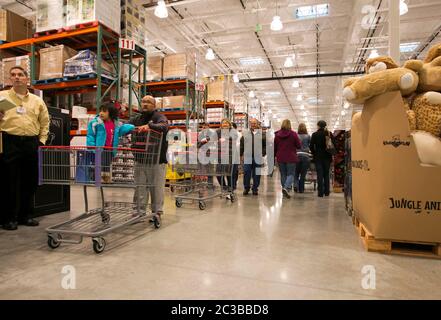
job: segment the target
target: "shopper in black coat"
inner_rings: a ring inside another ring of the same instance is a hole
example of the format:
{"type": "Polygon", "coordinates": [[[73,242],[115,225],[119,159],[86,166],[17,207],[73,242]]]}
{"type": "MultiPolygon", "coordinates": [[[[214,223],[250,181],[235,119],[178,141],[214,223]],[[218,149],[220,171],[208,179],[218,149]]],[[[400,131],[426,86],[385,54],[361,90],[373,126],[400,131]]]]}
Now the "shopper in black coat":
{"type": "Polygon", "coordinates": [[[325,121],[322,120],[317,123],[319,129],[314,133],[312,135],[310,145],[310,150],[313,156],[314,161],[317,173],[318,193],[318,197],[329,196],[330,194],[330,168],[332,161],[332,155],[327,151],[326,144],[326,136],[332,137],[331,133],[326,129],[327,125],[325,121]]]}

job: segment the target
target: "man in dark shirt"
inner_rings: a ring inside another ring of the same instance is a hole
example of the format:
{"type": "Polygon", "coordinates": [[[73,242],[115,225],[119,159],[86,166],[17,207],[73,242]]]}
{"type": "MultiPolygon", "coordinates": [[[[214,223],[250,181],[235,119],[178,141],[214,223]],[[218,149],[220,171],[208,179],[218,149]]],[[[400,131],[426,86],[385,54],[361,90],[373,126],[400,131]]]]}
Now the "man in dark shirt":
{"type": "Polygon", "coordinates": [[[163,213],[165,180],[167,159],[167,150],[168,148],[167,135],[169,128],[168,120],[165,116],[156,110],[156,100],[151,96],[145,96],[142,100],[141,105],[142,109],[141,113],[131,118],[129,122],[137,127],[137,132],[142,132],[152,130],[162,133],[162,141],[159,159],[159,163],[152,166],[137,165],[135,175],[137,183],[146,183],[151,187],[138,187],[135,192],[134,201],[142,206],[147,206],[149,199],[149,192],[151,196],[151,206],[152,212],[156,217],[157,221],[160,223],[161,216],[163,213]]]}

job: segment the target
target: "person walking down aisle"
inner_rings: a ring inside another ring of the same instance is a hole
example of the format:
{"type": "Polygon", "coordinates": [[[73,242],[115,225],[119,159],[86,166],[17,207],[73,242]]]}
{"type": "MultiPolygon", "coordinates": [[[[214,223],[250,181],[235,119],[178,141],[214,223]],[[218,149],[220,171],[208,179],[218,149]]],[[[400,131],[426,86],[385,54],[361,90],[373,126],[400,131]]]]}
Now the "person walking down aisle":
{"type": "Polygon", "coordinates": [[[151,210],[160,225],[161,219],[161,215],[163,214],[165,181],[166,171],[168,142],[167,141],[167,135],[169,127],[167,117],[156,110],[156,100],[151,96],[145,96],[141,102],[142,111],[141,114],[135,116],[128,122],[139,128],[137,128],[140,133],[144,132],[150,129],[163,133],[160,155],[158,164],[152,167],[136,168],[135,177],[138,183],[146,183],[154,187],[138,187],[135,192],[134,198],[134,202],[147,206],[149,201],[149,192],[151,196],[151,210]]]}
{"type": "Polygon", "coordinates": [[[38,184],[38,148],[46,143],[48,136],[50,120],[47,107],[42,99],[28,91],[27,84],[29,80],[28,74],[22,67],[14,67],[9,70],[10,79],[13,84],[12,89],[0,92],[0,97],[7,100],[17,107],[0,114],[0,129],[3,139],[3,175],[0,180],[6,187],[5,203],[2,203],[3,229],[16,231],[18,224],[34,227],[40,224],[32,218],[34,209],[34,197],[38,184]]]}
{"type": "MultiPolygon", "coordinates": [[[[232,170],[224,170],[226,171],[230,171],[230,174],[226,175],[217,176],[218,183],[224,191],[233,192],[233,184],[232,177],[233,179],[232,168],[232,153],[233,143],[232,138],[225,139],[222,134],[225,129],[224,133],[229,135],[232,128],[231,122],[227,119],[222,119],[221,124],[221,128],[217,130],[218,142],[218,151],[219,155],[218,159],[223,170],[225,168],[232,170]],[[225,156],[229,156],[225,159],[229,163],[223,163],[222,161],[225,156]]],[[[228,194],[226,199],[231,200],[231,196],[228,194]]]]}
{"type": "Polygon", "coordinates": [[[299,161],[296,167],[295,180],[295,191],[300,193],[304,193],[306,176],[310,166],[310,150],[309,146],[310,144],[311,138],[307,131],[306,125],[304,123],[300,123],[298,130],[298,135],[301,142],[301,149],[297,153],[299,161]]]}
{"type": "Polygon", "coordinates": [[[330,194],[330,167],[332,160],[332,155],[327,151],[326,144],[326,137],[330,137],[332,139],[331,133],[327,130],[327,123],[322,120],[317,123],[318,130],[312,134],[310,145],[310,149],[313,156],[314,161],[316,168],[317,173],[318,195],[320,197],[326,196],[327,198],[330,194]]]}
{"type": "Polygon", "coordinates": [[[254,195],[258,195],[258,191],[260,184],[260,178],[261,178],[259,170],[263,167],[264,161],[263,159],[266,155],[266,134],[264,134],[260,128],[258,120],[252,117],[249,122],[250,129],[244,132],[243,136],[241,137],[240,150],[240,155],[243,163],[244,177],[244,190],[243,195],[247,196],[251,189],[251,177],[253,180],[252,191],[254,195]],[[256,150],[255,146],[259,146],[260,150],[256,150]]]}
{"type": "Polygon", "coordinates": [[[296,165],[299,161],[297,155],[297,149],[301,149],[301,143],[297,134],[292,129],[290,120],[286,119],[282,122],[281,130],[277,131],[275,135],[274,146],[274,154],[279,167],[283,196],[288,199],[291,198],[289,191],[292,187],[294,180],[296,165]]]}

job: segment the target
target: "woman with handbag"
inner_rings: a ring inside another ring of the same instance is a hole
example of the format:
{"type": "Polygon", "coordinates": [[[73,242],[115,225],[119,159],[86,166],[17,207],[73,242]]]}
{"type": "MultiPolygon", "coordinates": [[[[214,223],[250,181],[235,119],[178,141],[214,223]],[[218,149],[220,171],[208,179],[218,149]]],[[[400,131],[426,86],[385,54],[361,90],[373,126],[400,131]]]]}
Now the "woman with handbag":
{"type": "Polygon", "coordinates": [[[312,134],[310,145],[310,150],[313,156],[314,161],[317,173],[318,195],[320,197],[326,196],[327,198],[330,194],[330,168],[332,161],[332,157],[335,153],[331,133],[327,129],[327,123],[321,119],[317,124],[318,130],[312,134]]]}

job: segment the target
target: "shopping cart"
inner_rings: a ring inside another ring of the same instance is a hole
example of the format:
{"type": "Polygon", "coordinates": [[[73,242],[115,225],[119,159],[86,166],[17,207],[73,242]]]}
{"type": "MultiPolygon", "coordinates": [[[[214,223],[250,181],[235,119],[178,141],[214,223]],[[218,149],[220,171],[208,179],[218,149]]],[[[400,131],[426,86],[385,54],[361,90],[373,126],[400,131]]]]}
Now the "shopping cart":
{"type": "MultiPolygon", "coordinates": [[[[135,175],[137,170],[153,167],[159,161],[162,139],[162,134],[149,129],[147,133],[135,133],[121,139],[120,148],[71,147],[60,146],[40,147],[39,152],[39,184],[62,185],[83,185],[85,213],[75,218],[46,229],[48,236],[48,246],[53,249],[58,248],[61,243],[72,244],[81,244],[84,236],[92,238],[93,250],[98,254],[104,251],[106,244],[104,236],[110,233],[148,218],[146,204],[141,204],[138,197],[131,202],[106,202],[104,196],[104,188],[123,188],[154,187],[147,181],[139,181],[135,175]],[[101,208],[89,210],[87,191],[88,186],[100,188],[101,202],[101,208]]],[[[160,228],[160,220],[155,216],[151,217],[156,228],[160,228]]]]}
{"type": "Polygon", "coordinates": [[[316,191],[317,189],[317,175],[315,163],[312,161],[312,157],[311,155],[311,160],[309,168],[306,176],[305,183],[305,184],[314,186],[313,187],[313,190],[316,191]]]}
{"type": "Polygon", "coordinates": [[[220,198],[224,198],[230,200],[233,204],[236,200],[236,197],[233,191],[228,188],[224,183],[224,179],[222,177],[222,182],[219,188],[216,188],[209,180],[219,176],[224,177],[230,177],[232,180],[233,165],[229,164],[219,164],[216,163],[212,164],[174,164],[174,169],[183,171],[183,172],[192,174],[192,179],[189,186],[186,187],[191,190],[175,196],[175,204],[177,208],[181,208],[184,203],[191,203],[198,202],[200,210],[206,210],[206,201],[219,197],[220,198]]]}

